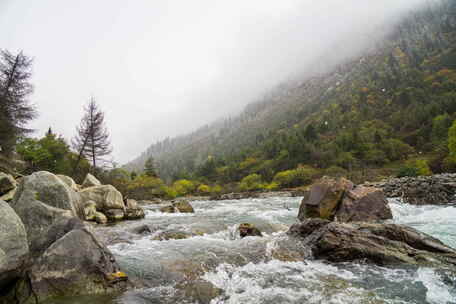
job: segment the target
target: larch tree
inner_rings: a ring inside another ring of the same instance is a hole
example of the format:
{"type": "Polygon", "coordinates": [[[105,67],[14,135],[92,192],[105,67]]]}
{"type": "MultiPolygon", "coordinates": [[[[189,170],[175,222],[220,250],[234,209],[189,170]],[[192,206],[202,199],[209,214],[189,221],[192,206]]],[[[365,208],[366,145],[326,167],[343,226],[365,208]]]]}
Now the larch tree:
{"type": "Polygon", "coordinates": [[[75,172],[81,159],[84,158],[88,160],[92,163],[93,171],[94,173],[96,171],[98,163],[103,161],[103,157],[110,154],[112,151],[111,144],[109,138],[109,134],[104,121],[104,114],[98,106],[94,98],[92,97],[89,103],[84,108],[84,115],[81,120],[80,125],[76,127],[77,132],[76,136],[72,139],[72,147],[78,152],[78,157],[73,170],[75,172]]]}
{"type": "Polygon", "coordinates": [[[32,60],[21,52],[15,55],[3,49],[0,53],[0,148],[0,153],[7,156],[11,154],[19,138],[31,132],[31,129],[26,128],[26,124],[38,115],[35,108],[30,102],[28,98],[33,93],[33,87],[30,82],[32,60]]]}

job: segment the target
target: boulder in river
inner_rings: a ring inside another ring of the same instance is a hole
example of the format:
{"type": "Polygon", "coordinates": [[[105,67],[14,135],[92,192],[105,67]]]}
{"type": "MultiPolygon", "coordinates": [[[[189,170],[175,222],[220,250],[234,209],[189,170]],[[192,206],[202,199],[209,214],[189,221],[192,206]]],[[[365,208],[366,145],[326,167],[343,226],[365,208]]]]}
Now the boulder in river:
{"type": "Polygon", "coordinates": [[[51,245],[45,251],[35,262],[30,271],[30,279],[33,291],[36,297],[41,301],[45,299],[60,296],[71,296],[83,294],[100,294],[114,292],[124,289],[126,286],[124,282],[127,279],[125,275],[119,276],[119,268],[112,253],[102,244],[101,244],[83,223],[74,223],[74,227],[51,245]],[[119,280],[112,279],[119,277],[119,280]]]}
{"type": "Polygon", "coordinates": [[[325,177],[311,186],[311,189],[303,199],[299,211],[298,217],[301,221],[307,218],[319,218],[333,220],[335,216],[336,211],[343,199],[345,192],[352,190],[354,188],[354,184],[350,181],[344,178],[334,179],[325,177]]]}
{"type": "Polygon", "coordinates": [[[335,218],[341,222],[364,221],[374,221],[392,219],[392,213],[387,200],[381,189],[370,187],[366,187],[360,185],[351,190],[346,192],[342,201],[336,213],[335,218]]]}
{"type": "Polygon", "coordinates": [[[172,205],[166,205],[168,206],[164,206],[159,209],[161,211],[159,212],[168,213],[176,213],[176,208],[172,205]]]}
{"type": "Polygon", "coordinates": [[[378,265],[409,264],[432,266],[439,266],[456,267],[456,250],[445,245],[437,239],[406,226],[391,224],[379,224],[359,222],[348,223],[332,222],[323,219],[313,218],[294,225],[289,229],[288,234],[304,240],[311,249],[314,257],[318,259],[325,259],[332,262],[343,262],[364,260],[378,265]]]}
{"type": "Polygon", "coordinates": [[[22,222],[11,207],[5,202],[0,200],[0,282],[0,290],[2,290],[8,285],[21,277],[24,270],[25,263],[28,258],[29,250],[26,231],[22,222]]]}
{"type": "Polygon", "coordinates": [[[95,186],[100,186],[102,185],[100,181],[94,176],[92,174],[88,173],[85,178],[82,184],[82,188],[94,187],[95,186]]]}
{"type": "Polygon", "coordinates": [[[191,238],[192,234],[187,232],[174,230],[167,230],[169,231],[164,231],[160,232],[155,236],[151,239],[153,240],[157,240],[161,241],[166,240],[170,240],[174,239],[175,240],[191,238]]]}
{"type": "Polygon", "coordinates": [[[175,208],[181,213],[194,213],[194,209],[193,208],[189,202],[185,200],[180,200],[172,203],[175,208]]]}
{"type": "Polygon", "coordinates": [[[125,219],[130,220],[140,219],[145,217],[145,214],[144,209],[139,206],[136,200],[131,199],[127,199],[125,204],[126,206],[125,215],[125,219]]]}
{"type": "Polygon", "coordinates": [[[241,239],[242,238],[249,236],[262,236],[262,234],[260,230],[253,225],[248,223],[241,223],[238,228],[241,239]]]}
{"type": "Polygon", "coordinates": [[[375,221],[388,219],[392,219],[392,214],[385,196],[382,190],[377,188],[361,186],[363,185],[355,186],[351,181],[341,178],[336,180],[331,178],[324,178],[312,186],[309,192],[303,199],[299,211],[298,218],[302,221],[309,218],[318,218],[343,222],[360,221],[375,221]]]}

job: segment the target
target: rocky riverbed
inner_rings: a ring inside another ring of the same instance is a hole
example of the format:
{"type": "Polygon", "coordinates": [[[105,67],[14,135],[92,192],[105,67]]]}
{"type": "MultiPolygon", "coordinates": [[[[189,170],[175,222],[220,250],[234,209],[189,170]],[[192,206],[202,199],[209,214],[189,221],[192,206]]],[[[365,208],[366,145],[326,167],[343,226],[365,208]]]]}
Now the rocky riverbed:
{"type": "MultiPolygon", "coordinates": [[[[0,256],[0,266],[10,278],[25,276],[26,280],[16,287],[16,293],[0,303],[27,303],[14,298],[24,294],[23,286],[29,287],[29,303],[36,303],[35,296],[40,296],[38,303],[51,304],[70,304],[219,303],[456,303],[456,252],[452,248],[456,247],[456,207],[449,205],[409,205],[395,199],[386,200],[377,189],[355,185],[345,180],[323,180],[313,186],[305,197],[274,197],[227,200],[196,200],[189,202],[140,202],[146,217],[135,221],[120,221],[104,225],[84,224],[77,219],[78,210],[62,209],[64,200],[54,200],[45,190],[50,182],[35,182],[24,188],[31,180],[25,177],[10,207],[3,202],[3,209],[11,220],[0,225],[2,236],[7,231],[7,243],[2,240],[1,247],[7,259],[0,256]],[[54,212],[56,207],[43,207],[43,200],[58,207],[57,219],[70,212],[70,218],[47,225],[35,213],[33,218],[21,206],[20,200],[31,202],[38,212],[54,212]],[[39,223],[47,230],[45,239],[33,232],[36,227],[33,223],[39,223]],[[21,267],[31,252],[36,257],[33,265],[21,267]],[[325,219],[310,219],[297,214],[311,214],[325,219]],[[81,283],[75,289],[68,289],[73,281],[81,283]],[[46,290],[53,290],[53,296],[45,298],[46,290]],[[83,281],[81,276],[92,275],[91,280],[83,281]]],[[[0,280],[5,288],[9,284],[4,275],[0,280]]],[[[56,182],[65,194],[68,188],[56,182]]]]}

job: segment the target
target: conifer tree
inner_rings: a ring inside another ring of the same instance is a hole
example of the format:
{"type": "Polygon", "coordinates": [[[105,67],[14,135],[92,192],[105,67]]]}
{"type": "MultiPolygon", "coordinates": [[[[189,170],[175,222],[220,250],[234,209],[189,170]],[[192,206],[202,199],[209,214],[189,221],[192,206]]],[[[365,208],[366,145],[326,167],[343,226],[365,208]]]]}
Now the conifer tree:
{"type": "Polygon", "coordinates": [[[35,108],[30,103],[28,98],[33,91],[33,86],[30,84],[32,60],[21,52],[15,55],[3,49],[0,53],[0,148],[0,152],[8,156],[13,150],[19,138],[32,131],[32,130],[25,127],[25,124],[37,116],[35,108]]]}
{"type": "Polygon", "coordinates": [[[104,113],[99,108],[94,98],[92,97],[89,103],[84,108],[85,114],[81,120],[80,125],[76,128],[77,132],[76,136],[72,139],[72,145],[78,154],[78,158],[75,164],[74,170],[75,172],[81,159],[85,158],[91,162],[93,172],[95,172],[97,168],[97,163],[102,162],[104,156],[109,155],[112,151],[108,132],[104,122],[104,113]]]}

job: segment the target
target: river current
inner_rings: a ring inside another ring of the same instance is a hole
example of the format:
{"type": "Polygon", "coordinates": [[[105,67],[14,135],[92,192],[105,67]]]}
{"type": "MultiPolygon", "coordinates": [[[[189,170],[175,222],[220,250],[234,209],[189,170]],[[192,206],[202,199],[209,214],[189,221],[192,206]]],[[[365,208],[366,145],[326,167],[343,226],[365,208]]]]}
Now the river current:
{"type": "MultiPolygon", "coordinates": [[[[108,242],[122,269],[141,284],[140,288],[113,297],[93,297],[73,299],[57,302],[68,304],[126,304],[195,303],[186,291],[195,287],[191,284],[186,287],[185,282],[210,282],[214,288],[219,290],[217,297],[211,300],[211,304],[263,303],[267,304],[290,303],[373,303],[456,304],[456,278],[437,269],[422,267],[398,267],[390,268],[354,263],[331,264],[309,258],[309,253],[297,242],[288,238],[285,233],[289,226],[297,221],[298,206],[302,198],[278,198],[214,201],[192,201],[195,214],[166,214],[158,212],[156,205],[146,206],[146,218],[140,221],[125,222],[112,227],[96,228],[97,233],[104,241],[108,242]],[[240,239],[236,230],[238,225],[243,222],[254,224],[263,232],[264,237],[248,237],[240,239]],[[153,240],[166,231],[186,233],[191,238],[175,240],[153,240]],[[145,225],[150,229],[145,233],[139,233],[145,225]]],[[[389,200],[394,219],[390,222],[408,225],[435,237],[452,247],[456,247],[456,206],[412,206],[389,200]]]]}

